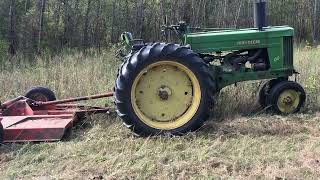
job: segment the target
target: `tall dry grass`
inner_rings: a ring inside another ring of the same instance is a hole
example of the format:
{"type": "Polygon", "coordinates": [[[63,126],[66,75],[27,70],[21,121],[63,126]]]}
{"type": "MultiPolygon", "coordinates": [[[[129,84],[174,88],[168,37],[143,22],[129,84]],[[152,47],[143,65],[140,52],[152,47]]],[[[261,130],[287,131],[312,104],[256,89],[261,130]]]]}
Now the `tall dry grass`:
{"type": "MultiPolygon", "coordinates": [[[[320,133],[320,118],[313,114],[319,110],[320,82],[319,74],[320,56],[320,49],[296,49],[295,60],[297,69],[301,74],[298,79],[307,91],[308,99],[302,114],[285,117],[257,113],[255,101],[256,93],[260,82],[253,82],[239,83],[237,88],[230,86],[223,90],[217,100],[216,107],[212,114],[212,120],[225,119],[221,122],[209,121],[200,131],[181,137],[168,137],[136,138],[124,127],[116,116],[92,116],[87,124],[90,128],[82,127],[75,128],[70,138],[66,141],[53,143],[25,144],[6,144],[0,148],[0,179],[92,179],[96,178],[115,179],[213,179],[217,178],[236,179],[317,179],[320,175],[320,145],[319,141],[320,133]]],[[[44,85],[53,89],[59,98],[97,93],[112,90],[117,68],[120,62],[116,61],[112,52],[108,51],[101,54],[92,51],[86,55],[79,53],[66,53],[55,56],[46,56],[38,57],[33,61],[27,62],[21,57],[10,59],[3,59],[0,67],[0,96],[2,100],[14,97],[22,94],[32,86],[44,85]]],[[[100,106],[112,100],[101,100],[97,102],[100,106]]]]}
{"type": "MultiPolygon", "coordinates": [[[[116,76],[117,69],[120,63],[115,57],[113,51],[104,51],[101,53],[92,50],[85,54],[78,52],[63,53],[59,55],[53,56],[45,55],[37,57],[30,61],[25,60],[21,55],[10,59],[2,59],[0,66],[0,101],[22,95],[33,86],[46,86],[54,90],[59,98],[73,97],[94,94],[112,90],[116,76]]],[[[257,94],[263,81],[249,81],[251,82],[238,83],[237,86],[232,85],[222,90],[217,97],[215,109],[213,113],[213,118],[223,118],[227,116],[242,115],[253,115],[261,111],[257,111],[257,94]]],[[[320,109],[320,49],[297,48],[295,52],[295,64],[296,68],[301,74],[297,76],[297,81],[303,85],[307,93],[307,101],[306,106],[302,112],[312,112],[320,109]]],[[[99,100],[100,105],[105,100],[99,100]]],[[[106,102],[111,102],[107,99],[106,102]]]]}
{"type": "Polygon", "coordinates": [[[53,90],[59,99],[60,98],[83,96],[110,91],[112,91],[116,73],[120,62],[116,60],[112,51],[105,51],[101,53],[91,50],[85,54],[81,52],[70,52],[54,56],[46,55],[38,56],[31,60],[24,60],[22,56],[18,56],[10,59],[2,59],[2,63],[0,63],[0,99],[3,100],[15,97],[20,95],[24,95],[27,90],[34,86],[46,86],[53,90]]]}

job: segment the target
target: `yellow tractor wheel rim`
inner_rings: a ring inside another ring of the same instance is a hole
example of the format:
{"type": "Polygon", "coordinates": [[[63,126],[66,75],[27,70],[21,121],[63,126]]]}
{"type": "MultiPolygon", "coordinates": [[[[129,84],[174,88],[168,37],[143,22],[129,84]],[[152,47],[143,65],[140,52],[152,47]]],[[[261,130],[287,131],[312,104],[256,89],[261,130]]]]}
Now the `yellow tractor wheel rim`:
{"type": "Polygon", "coordinates": [[[288,113],[293,113],[298,107],[300,103],[300,96],[299,92],[298,92],[294,90],[290,89],[291,90],[286,90],[281,93],[278,99],[277,105],[278,105],[279,110],[283,113],[290,114],[288,113]]]}
{"type": "Polygon", "coordinates": [[[131,99],[133,108],[135,113],[139,118],[142,121],[147,125],[155,129],[170,130],[178,128],[184,125],[192,119],[196,113],[199,107],[201,99],[201,93],[200,84],[194,73],[187,67],[177,62],[171,61],[162,61],[152,64],[143,69],[134,80],[131,91],[131,99]]]}

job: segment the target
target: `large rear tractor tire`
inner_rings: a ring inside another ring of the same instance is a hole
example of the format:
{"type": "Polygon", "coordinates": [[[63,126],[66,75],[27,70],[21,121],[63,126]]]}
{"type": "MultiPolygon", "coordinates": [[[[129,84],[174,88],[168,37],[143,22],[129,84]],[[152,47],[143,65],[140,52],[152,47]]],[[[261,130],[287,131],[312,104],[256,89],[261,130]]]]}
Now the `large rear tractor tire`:
{"type": "Polygon", "coordinates": [[[177,135],[181,135],[196,130],[201,127],[208,116],[209,112],[214,100],[215,84],[207,64],[195,53],[186,47],[173,44],[154,43],[156,44],[146,46],[129,58],[127,60],[120,69],[117,77],[115,89],[115,101],[117,108],[118,115],[123,119],[125,125],[135,133],[142,136],[160,135],[164,134],[177,135]]]}
{"type": "Polygon", "coordinates": [[[289,81],[284,81],[275,85],[271,90],[268,99],[272,109],[275,113],[286,115],[296,113],[300,111],[304,104],[306,99],[306,94],[302,86],[299,84],[295,82],[289,81]]]}

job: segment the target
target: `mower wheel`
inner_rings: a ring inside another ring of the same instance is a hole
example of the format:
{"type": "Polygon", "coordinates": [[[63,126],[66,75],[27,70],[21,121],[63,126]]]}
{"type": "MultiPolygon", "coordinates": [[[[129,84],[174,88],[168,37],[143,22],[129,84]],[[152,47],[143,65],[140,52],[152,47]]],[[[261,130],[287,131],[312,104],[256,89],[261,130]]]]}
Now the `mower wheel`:
{"type": "Polygon", "coordinates": [[[268,103],[268,94],[269,94],[271,89],[278,83],[282,81],[288,81],[284,79],[273,79],[271,80],[270,80],[262,84],[261,88],[259,89],[258,98],[257,96],[258,102],[262,108],[266,108],[269,104],[268,103]]]}
{"type": "Polygon", "coordinates": [[[26,97],[33,100],[38,101],[46,102],[47,101],[55,101],[56,99],[56,97],[53,91],[48,88],[44,87],[35,87],[31,89],[25,94],[25,98],[26,97]]]}
{"type": "Polygon", "coordinates": [[[306,94],[302,86],[299,84],[295,82],[291,81],[284,81],[275,85],[271,90],[268,98],[270,104],[273,111],[279,114],[283,114],[286,115],[299,112],[300,110],[303,106],[305,102],[306,98],[306,94]]]}
{"type": "Polygon", "coordinates": [[[214,100],[213,98],[216,90],[214,81],[210,72],[209,67],[199,56],[190,49],[186,47],[173,44],[156,43],[152,45],[147,45],[127,59],[119,71],[115,88],[115,100],[118,115],[123,119],[125,125],[129,128],[136,134],[142,136],[147,136],[167,134],[174,135],[181,135],[196,130],[201,127],[208,116],[214,100]]]}
{"type": "Polygon", "coordinates": [[[1,123],[0,121],[0,147],[3,141],[3,134],[4,132],[3,127],[1,123]]]}

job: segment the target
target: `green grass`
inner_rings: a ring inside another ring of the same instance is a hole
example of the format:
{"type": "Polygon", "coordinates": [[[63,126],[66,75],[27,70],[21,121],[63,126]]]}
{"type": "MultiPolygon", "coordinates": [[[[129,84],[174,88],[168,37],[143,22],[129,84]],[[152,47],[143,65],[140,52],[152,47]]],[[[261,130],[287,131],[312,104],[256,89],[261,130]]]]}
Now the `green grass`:
{"type": "MultiPolygon", "coordinates": [[[[260,82],[239,83],[238,87],[231,86],[225,89],[219,96],[210,121],[197,132],[181,137],[163,137],[141,138],[134,137],[121,123],[120,119],[115,116],[97,115],[89,118],[83,126],[77,126],[69,139],[61,142],[49,143],[6,144],[0,147],[0,179],[29,178],[48,179],[86,179],[90,178],[123,179],[213,179],[217,178],[264,179],[287,178],[313,179],[320,176],[320,117],[315,116],[320,107],[320,49],[296,49],[295,61],[298,70],[301,74],[297,79],[306,89],[308,96],[306,107],[302,110],[302,114],[292,115],[287,117],[273,116],[257,109],[255,97],[260,82]]],[[[22,56],[1,63],[0,70],[0,99],[4,100],[22,94],[32,86],[45,85],[54,90],[59,98],[93,94],[112,90],[117,69],[119,64],[111,52],[104,52],[98,55],[93,51],[86,55],[79,53],[68,53],[51,57],[47,56],[39,57],[28,63],[23,61],[22,56]]],[[[89,103],[97,105],[111,104],[112,99],[95,101],[89,103]]]]}

